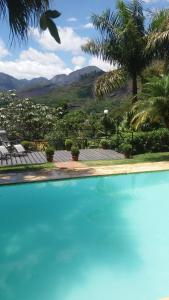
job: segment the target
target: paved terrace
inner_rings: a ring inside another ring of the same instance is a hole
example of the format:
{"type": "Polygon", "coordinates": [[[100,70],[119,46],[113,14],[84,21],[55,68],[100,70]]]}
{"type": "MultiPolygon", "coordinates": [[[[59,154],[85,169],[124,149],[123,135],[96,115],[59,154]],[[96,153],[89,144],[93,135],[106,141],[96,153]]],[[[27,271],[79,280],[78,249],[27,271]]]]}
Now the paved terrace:
{"type": "Polygon", "coordinates": [[[24,172],[12,173],[0,174],[0,185],[3,184],[19,183],[26,182],[32,182],[41,181],[56,180],[74,178],[86,177],[95,176],[100,176],[135,173],[140,172],[160,171],[169,170],[169,162],[168,161],[164,162],[141,163],[129,165],[125,164],[126,165],[99,166],[95,167],[89,167],[85,166],[85,163],[75,162],[60,163],[56,163],[56,168],[51,170],[46,170],[30,172],[24,172]]]}
{"type": "MultiPolygon", "coordinates": [[[[30,152],[25,155],[19,156],[12,156],[7,159],[1,159],[0,161],[0,165],[3,166],[23,165],[24,164],[41,164],[46,163],[46,157],[44,152],[30,152]]],[[[123,159],[124,157],[123,155],[112,150],[94,149],[82,149],[80,152],[79,160],[83,161],[98,160],[108,160],[119,159],[123,159]]],[[[59,151],[55,151],[54,160],[56,162],[63,162],[70,161],[72,160],[70,152],[65,150],[61,150],[59,151]]]]}

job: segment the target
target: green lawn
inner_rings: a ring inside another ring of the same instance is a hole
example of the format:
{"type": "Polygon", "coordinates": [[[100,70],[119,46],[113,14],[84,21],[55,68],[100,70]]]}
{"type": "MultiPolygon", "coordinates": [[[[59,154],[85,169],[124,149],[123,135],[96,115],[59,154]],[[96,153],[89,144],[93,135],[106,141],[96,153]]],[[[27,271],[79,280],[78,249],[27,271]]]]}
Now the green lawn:
{"type": "MultiPolygon", "coordinates": [[[[148,153],[144,154],[136,155],[131,159],[114,160],[94,161],[88,161],[82,162],[86,165],[90,167],[91,166],[99,166],[114,165],[127,164],[131,164],[149,162],[169,161],[169,152],[163,152],[161,153],[148,153]]],[[[1,166],[0,169],[0,173],[13,172],[33,171],[43,170],[47,169],[51,169],[55,168],[55,164],[53,163],[47,163],[45,164],[39,164],[35,165],[29,164],[25,165],[13,166],[1,166]]]]}
{"type": "Polygon", "coordinates": [[[134,157],[131,159],[112,160],[96,161],[87,161],[86,160],[85,165],[90,166],[97,166],[112,165],[129,164],[141,163],[148,162],[156,162],[165,161],[169,161],[169,152],[164,152],[160,153],[149,153],[132,156],[134,157]]]}
{"type": "Polygon", "coordinates": [[[1,166],[0,169],[0,175],[1,173],[10,172],[16,172],[29,171],[49,169],[52,169],[56,166],[52,163],[46,163],[44,164],[33,164],[35,165],[31,164],[24,165],[12,166],[1,166]]]}

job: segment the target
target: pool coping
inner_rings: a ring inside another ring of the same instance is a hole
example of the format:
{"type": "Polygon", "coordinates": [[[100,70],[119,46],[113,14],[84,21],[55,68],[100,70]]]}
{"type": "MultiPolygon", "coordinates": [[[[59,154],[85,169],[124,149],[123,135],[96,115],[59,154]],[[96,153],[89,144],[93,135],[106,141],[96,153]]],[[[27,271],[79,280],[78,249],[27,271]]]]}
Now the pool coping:
{"type": "Polygon", "coordinates": [[[164,162],[140,163],[132,164],[104,166],[95,166],[89,167],[85,166],[79,166],[75,164],[73,168],[58,168],[56,165],[56,168],[51,170],[31,171],[20,172],[14,173],[12,172],[0,174],[0,185],[20,184],[23,183],[42,182],[47,181],[62,180],[79,178],[96,177],[101,176],[124,175],[138,173],[150,172],[169,171],[169,161],[162,161],[164,162]]]}

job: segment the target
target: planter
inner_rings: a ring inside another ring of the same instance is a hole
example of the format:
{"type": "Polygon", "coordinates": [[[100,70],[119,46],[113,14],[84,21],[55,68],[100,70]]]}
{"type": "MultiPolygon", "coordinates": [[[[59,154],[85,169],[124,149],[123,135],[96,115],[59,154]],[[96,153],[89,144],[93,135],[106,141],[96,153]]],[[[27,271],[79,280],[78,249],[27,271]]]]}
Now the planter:
{"type": "Polygon", "coordinates": [[[74,161],[78,161],[78,159],[80,152],[78,147],[76,146],[72,146],[71,150],[72,160],[74,161]]]}
{"type": "Polygon", "coordinates": [[[126,159],[127,157],[127,159],[131,158],[131,153],[124,153],[126,159]]]}
{"type": "Polygon", "coordinates": [[[47,156],[47,161],[49,162],[53,162],[53,155],[51,156],[47,156]]]}
{"type": "Polygon", "coordinates": [[[67,151],[70,151],[73,144],[73,141],[71,139],[67,139],[65,142],[65,147],[67,151]]]}
{"type": "Polygon", "coordinates": [[[100,147],[105,150],[106,149],[110,148],[109,147],[109,144],[107,140],[103,139],[105,140],[101,140],[100,143],[100,147]]]}
{"type": "Polygon", "coordinates": [[[106,145],[102,145],[102,149],[106,150],[107,148],[108,150],[108,146],[106,145]]]}
{"type": "Polygon", "coordinates": [[[125,158],[129,158],[127,159],[131,158],[132,154],[132,145],[130,144],[122,144],[121,148],[121,152],[124,154],[125,158]]]}
{"type": "Polygon", "coordinates": [[[72,155],[72,160],[74,161],[78,161],[79,155],[72,155]]]}

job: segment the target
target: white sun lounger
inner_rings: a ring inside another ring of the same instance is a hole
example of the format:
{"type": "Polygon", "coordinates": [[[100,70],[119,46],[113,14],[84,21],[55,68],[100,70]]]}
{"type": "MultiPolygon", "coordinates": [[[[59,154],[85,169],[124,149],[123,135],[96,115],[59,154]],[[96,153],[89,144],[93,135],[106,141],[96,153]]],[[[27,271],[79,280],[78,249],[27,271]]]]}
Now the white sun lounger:
{"type": "Polygon", "coordinates": [[[10,152],[8,150],[5,146],[1,145],[0,148],[0,157],[3,158],[8,158],[6,157],[11,156],[10,152]]]}
{"type": "Polygon", "coordinates": [[[25,155],[26,153],[26,151],[24,147],[20,144],[15,144],[17,145],[13,145],[13,147],[16,153],[20,155],[25,155]]]}

